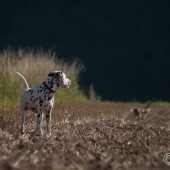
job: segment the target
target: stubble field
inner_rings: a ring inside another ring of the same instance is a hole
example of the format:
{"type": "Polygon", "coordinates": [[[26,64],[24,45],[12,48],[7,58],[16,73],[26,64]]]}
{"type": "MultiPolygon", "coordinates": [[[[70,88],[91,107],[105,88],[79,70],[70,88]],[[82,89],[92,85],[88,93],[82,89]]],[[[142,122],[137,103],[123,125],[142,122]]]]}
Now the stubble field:
{"type": "Polygon", "coordinates": [[[19,105],[8,107],[0,107],[0,170],[29,170],[65,170],[63,169],[72,170],[76,169],[81,170],[107,170],[111,169],[118,170],[129,169],[133,170],[140,169],[148,170],[157,169],[169,169],[170,167],[163,162],[163,157],[166,153],[170,153],[170,106],[164,106],[152,105],[152,109],[148,116],[144,119],[135,119],[134,115],[129,110],[135,107],[142,107],[143,104],[110,103],[92,102],[62,102],[58,103],[56,102],[52,112],[52,135],[49,137],[46,131],[45,119],[43,125],[44,137],[38,137],[34,135],[35,125],[35,114],[31,112],[27,112],[26,123],[26,134],[20,135],[19,105]]]}

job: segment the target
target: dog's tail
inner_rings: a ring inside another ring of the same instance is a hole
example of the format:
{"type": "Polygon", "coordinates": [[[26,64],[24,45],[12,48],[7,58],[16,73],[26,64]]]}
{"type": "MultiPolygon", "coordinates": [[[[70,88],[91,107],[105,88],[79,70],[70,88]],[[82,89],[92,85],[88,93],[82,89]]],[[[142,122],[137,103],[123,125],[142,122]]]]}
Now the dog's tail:
{"type": "Polygon", "coordinates": [[[29,88],[28,83],[27,82],[23,75],[19,74],[21,73],[16,72],[18,75],[22,77],[26,84],[27,88],[28,90],[29,88]]]}

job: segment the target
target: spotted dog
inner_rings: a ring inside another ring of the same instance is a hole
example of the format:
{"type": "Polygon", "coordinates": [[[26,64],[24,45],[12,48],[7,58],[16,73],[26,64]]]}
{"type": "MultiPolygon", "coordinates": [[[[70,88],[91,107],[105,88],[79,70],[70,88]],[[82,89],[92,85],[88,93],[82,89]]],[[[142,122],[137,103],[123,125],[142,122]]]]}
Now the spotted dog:
{"type": "Polygon", "coordinates": [[[53,71],[48,74],[48,78],[42,83],[30,89],[26,80],[20,73],[16,72],[18,75],[22,77],[26,84],[27,88],[22,93],[20,102],[20,106],[21,126],[21,132],[23,133],[25,132],[25,128],[24,124],[25,120],[25,115],[27,110],[30,110],[36,113],[37,114],[36,121],[36,134],[41,135],[43,135],[41,124],[44,114],[46,115],[46,119],[47,131],[50,135],[51,133],[51,114],[54,102],[54,94],[57,90],[58,86],[59,87],[69,88],[71,84],[71,80],[69,80],[63,72],[59,71],[53,71]]]}

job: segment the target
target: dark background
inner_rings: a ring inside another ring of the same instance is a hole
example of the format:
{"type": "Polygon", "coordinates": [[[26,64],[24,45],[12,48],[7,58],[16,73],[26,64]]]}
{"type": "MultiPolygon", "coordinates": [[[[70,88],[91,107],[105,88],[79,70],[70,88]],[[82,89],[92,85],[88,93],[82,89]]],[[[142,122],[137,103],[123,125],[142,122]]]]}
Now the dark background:
{"type": "Polygon", "coordinates": [[[92,0],[53,0],[49,1],[39,0],[34,0],[24,1],[18,0],[12,1],[7,0],[0,3],[0,51],[4,50],[9,44],[16,49],[19,47],[41,47],[47,49],[54,47],[56,52],[60,58],[70,59],[76,57],[82,59],[87,70],[81,75],[80,86],[87,91],[92,82],[97,93],[103,100],[126,101],[145,101],[150,99],[170,101],[169,87],[170,89],[170,30],[170,0],[164,0],[159,1],[153,0],[92,0]]]}

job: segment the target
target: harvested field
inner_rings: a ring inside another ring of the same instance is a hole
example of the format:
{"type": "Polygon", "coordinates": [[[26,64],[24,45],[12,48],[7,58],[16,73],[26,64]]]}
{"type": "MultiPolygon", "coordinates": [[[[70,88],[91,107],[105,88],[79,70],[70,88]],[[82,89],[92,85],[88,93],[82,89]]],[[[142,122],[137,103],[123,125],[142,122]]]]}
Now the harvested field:
{"type": "Polygon", "coordinates": [[[27,112],[26,123],[27,132],[22,136],[20,133],[19,106],[14,106],[9,108],[5,107],[0,107],[0,170],[29,170],[66,170],[73,170],[77,169],[84,170],[111,170],[109,169],[120,170],[129,169],[133,170],[142,169],[146,170],[159,169],[169,169],[170,167],[163,162],[163,157],[166,153],[170,153],[170,106],[164,106],[152,105],[152,110],[146,118],[136,119],[133,114],[129,111],[131,108],[143,106],[142,104],[107,103],[94,102],[73,103],[56,103],[52,113],[52,136],[47,135],[45,129],[45,120],[43,124],[44,137],[37,137],[34,135],[35,125],[35,114],[31,112],[27,112]]]}

